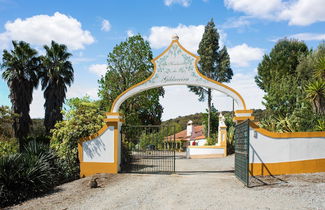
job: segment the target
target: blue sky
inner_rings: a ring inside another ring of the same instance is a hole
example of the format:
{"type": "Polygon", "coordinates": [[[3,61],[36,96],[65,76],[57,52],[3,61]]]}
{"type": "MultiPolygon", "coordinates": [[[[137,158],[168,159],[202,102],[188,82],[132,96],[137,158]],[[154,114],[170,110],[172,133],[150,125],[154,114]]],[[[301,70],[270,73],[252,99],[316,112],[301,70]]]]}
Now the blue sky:
{"type": "MultiPolygon", "coordinates": [[[[159,55],[170,43],[172,35],[176,33],[180,36],[180,43],[195,54],[205,26],[209,20],[213,18],[221,36],[221,44],[226,46],[230,55],[232,68],[234,72],[233,80],[228,84],[243,96],[249,108],[263,108],[262,103],[263,92],[259,90],[254,81],[257,66],[263,55],[271,50],[277,40],[284,37],[295,38],[305,41],[309,47],[314,48],[325,38],[325,0],[293,0],[289,1],[277,0],[179,0],[122,0],[118,1],[106,0],[79,1],[73,0],[69,1],[13,0],[0,0],[0,50],[11,48],[10,40],[23,40],[28,42],[42,54],[42,46],[52,40],[66,44],[73,55],[72,60],[75,71],[75,82],[68,90],[68,97],[80,97],[87,94],[96,100],[98,85],[97,81],[106,70],[105,64],[107,55],[114,47],[129,36],[139,33],[149,41],[155,56],[159,55]]],[[[198,102],[197,96],[189,92],[185,86],[172,86],[166,88],[165,97],[161,99],[164,109],[163,120],[187,114],[205,111],[206,103],[198,102]]],[[[31,117],[43,117],[44,113],[43,106],[44,102],[41,90],[36,90],[31,108],[31,117]]],[[[232,100],[218,92],[213,92],[213,102],[218,110],[232,110],[232,100]]],[[[0,105],[11,105],[8,96],[9,92],[5,81],[0,78],[0,105]]]]}

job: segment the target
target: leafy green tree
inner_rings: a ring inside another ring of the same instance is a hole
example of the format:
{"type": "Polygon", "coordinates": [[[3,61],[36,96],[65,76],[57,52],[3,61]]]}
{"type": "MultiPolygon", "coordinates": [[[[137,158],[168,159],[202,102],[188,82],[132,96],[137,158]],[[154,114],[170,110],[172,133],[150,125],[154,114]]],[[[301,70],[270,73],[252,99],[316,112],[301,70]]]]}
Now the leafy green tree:
{"type": "MultiPolygon", "coordinates": [[[[99,92],[98,94],[101,99],[102,108],[106,110],[110,110],[113,102],[117,96],[127,89],[149,77],[153,71],[153,64],[151,63],[152,55],[151,49],[149,43],[142,38],[141,35],[136,35],[128,38],[127,40],[114,47],[113,51],[108,54],[107,63],[108,61],[107,73],[99,81],[99,92]]],[[[159,102],[159,96],[163,96],[164,92],[163,88],[157,88],[146,91],[128,99],[123,103],[120,109],[125,115],[126,122],[134,124],[160,124],[163,109],[159,102]]]]}
{"type": "Polygon", "coordinates": [[[12,123],[14,122],[14,118],[17,117],[10,109],[8,106],[0,106],[0,140],[9,139],[13,137],[12,128],[12,123]]]}
{"type": "MultiPolygon", "coordinates": [[[[213,19],[210,20],[206,26],[202,39],[199,45],[198,54],[200,55],[199,68],[200,72],[206,76],[210,78],[219,82],[229,82],[233,76],[233,72],[230,66],[230,58],[225,45],[220,51],[219,46],[219,34],[215,26],[213,19]]],[[[199,96],[199,101],[205,101],[207,98],[208,106],[208,117],[207,132],[207,136],[210,137],[211,127],[211,105],[212,97],[210,88],[197,87],[193,86],[189,86],[190,90],[199,96]]]]}
{"type": "Polygon", "coordinates": [[[312,75],[312,79],[308,78],[309,80],[304,89],[306,96],[312,106],[315,113],[323,115],[325,114],[325,42],[322,42],[317,49],[313,51],[307,56],[303,58],[297,68],[298,73],[305,72],[305,74],[312,75]]]}
{"type": "MultiPolygon", "coordinates": [[[[210,128],[211,136],[209,137],[207,137],[210,142],[210,138],[211,138],[213,142],[213,139],[216,139],[217,134],[218,130],[219,120],[218,115],[218,111],[214,106],[212,103],[210,114],[210,128]]],[[[209,119],[209,110],[207,110],[208,113],[205,113],[203,116],[203,124],[205,136],[207,136],[208,132],[209,119]]]]}
{"type": "Polygon", "coordinates": [[[295,40],[282,39],[284,40],[279,40],[268,55],[264,55],[263,59],[258,66],[258,73],[255,79],[257,84],[266,94],[264,97],[265,102],[263,103],[270,114],[278,116],[280,115],[284,116],[289,113],[292,113],[297,106],[305,97],[303,88],[307,81],[311,78],[311,74],[304,71],[297,71],[297,67],[301,58],[306,57],[309,53],[308,49],[305,43],[295,40]]]}
{"type": "Polygon", "coordinates": [[[42,89],[44,91],[45,105],[44,103],[45,111],[45,115],[44,124],[47,133],[54,128],[55,123],[62,120],[62,115],[61,110],[66,97],[67,86],[71,86],[74,78],[74,72],[72,64],[69,60],[71,54],[67,50],[66,45],[55,43],[57,42],[52,41],[50,46],[44,46],[45,52],[46,50],[46,55],[41,57],[42,63],[41,79],[42,89]]]}
{"type": "Polygon", "coordinates": [[[77,178],[79,175],[79,166],[77,144],[79,139],[90,135],[97,132],[103,125],[103,121],[104,117],[102,112],[99,107],[99,102],[95,102],[90,100],[88,96],[83,98],[75,98],[68,100],[67,104],[68,106],[68,110],[64,112],[64,120],[56,123],[55,128],[51,130],[52,135],[51,144],[51,148],[56,152],[62,163],[61,164],[66,175],[65,175],[67,180],[77,178]]]}
{"type": "Polygon", "coordinates": [[[40,60],[37,55],[37,51],[31,48],[29,44],[25,42],[21,41],[12,41],[13,46],[13,50],[9,51],[3,50],[2,63],[1,67],[5,70],[2,74],[3,79],[6,80],[10,91],[10,95],[9,95],[12,105],[13,112],[19,115],[18,117],[14,119],[13,125],[15,136],[19,141],[19,146],[21,151],[23,150],[25,141],[30,129],[31,119],[29,114],[33,91],[37,87],[39,79],[38,77],[40,66],[40,60]]]}

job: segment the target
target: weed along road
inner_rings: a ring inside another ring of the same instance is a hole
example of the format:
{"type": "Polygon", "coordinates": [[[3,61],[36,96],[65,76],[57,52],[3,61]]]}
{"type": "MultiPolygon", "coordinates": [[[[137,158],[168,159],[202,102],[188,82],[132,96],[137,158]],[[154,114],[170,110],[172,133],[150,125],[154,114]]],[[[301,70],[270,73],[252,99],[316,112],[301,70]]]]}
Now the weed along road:
{"type": "Polygon", "coordinates": [[[211,159],[176,159],[176,174],[169,175],[149,174],[128,174],[128,173],[112,175],[108,174],[101,174],[97,175],[99,188],[91,188],[86,185],[92,177],[88,177],[57,187],[54,192],[43,197],[30,200],[11,208],[13,209],[129,209],[216,209],[325,209],[325,173],[278,176],[274,178],[269,177],[262,180],[266,185],[259,182],[254,186],[250,188],[246,188],[235,176],[233,172],[234,156],[229,156],[225,158],[211,159]]]}

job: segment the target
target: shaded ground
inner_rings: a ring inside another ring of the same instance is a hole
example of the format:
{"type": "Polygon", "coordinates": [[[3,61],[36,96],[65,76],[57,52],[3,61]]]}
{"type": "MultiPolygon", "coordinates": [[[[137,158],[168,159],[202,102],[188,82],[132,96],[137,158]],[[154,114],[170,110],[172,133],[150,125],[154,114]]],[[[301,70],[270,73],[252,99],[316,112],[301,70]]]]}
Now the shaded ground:
{"type": "Polygon", "coordinates": [[[46,196],[28,201],[22,204],[12,207],[12,209],[129,209],[236,209],[325,209],[325,173],[295,175],[287,176],[277,176],[275,181],[269,177],[264,180],[274,184],[260,186],[251,188],[246,188],[241,182],[237,180],[233,173],[233,156],[217,159],[177,159],[176,166],[177,173],[172,175],[138,174],[123,174],[111,175],[103,174],[99,180],[100,188],[90,189],[87,185],[90,178],[81,179],[58,187],[56,192],[46,196]]]}

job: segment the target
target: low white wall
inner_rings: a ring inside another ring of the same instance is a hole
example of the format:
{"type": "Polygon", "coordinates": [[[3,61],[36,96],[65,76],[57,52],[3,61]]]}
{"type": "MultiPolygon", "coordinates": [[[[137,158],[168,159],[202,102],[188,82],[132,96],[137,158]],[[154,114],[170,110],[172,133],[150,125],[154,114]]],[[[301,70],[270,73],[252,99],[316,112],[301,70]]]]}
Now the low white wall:
{"type": "MultiPolygon", "coordinates": [[[[204,146],[207,142],[207,140],[205,139],[201,139],[199,140],[195,140],[196,143],[196,146],[204,146]]],[[[195,141],[193,140],[192,141],[191,139],[190,144],[192,147],[192,143],[195,141]]]]}
{"type": "Polygon", "coordinates": [[[209,156],[214,155],[219,156],[224,155],[224,148],[220,148],[206,147],[207,148],[202,147],[198,147],[192,146],[187,148],[186,153],[187,158],[191,158],[191,156],[202,156],[206,155],[209,156]]]}
{"type": "Polygon", "coordinates": [[[82,144],[83,150],[83,162],[100,162],[113,163],[114,161],[114,126],[109,126],[101,135],[91,140],[83,142],[82,144]]]}
{"type": "Polygon", "coordinates": [[[319,159],[325,159],[325,137],[308,137],[296,138],[298,137],[290,138],[273,138],[262,134],[256,131],[250,127],[250,152],[249,150],[250,155],[249,157],[250,163],[273,163],[286,162],[306,160],[319,159]]]}

